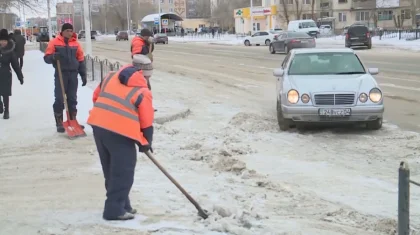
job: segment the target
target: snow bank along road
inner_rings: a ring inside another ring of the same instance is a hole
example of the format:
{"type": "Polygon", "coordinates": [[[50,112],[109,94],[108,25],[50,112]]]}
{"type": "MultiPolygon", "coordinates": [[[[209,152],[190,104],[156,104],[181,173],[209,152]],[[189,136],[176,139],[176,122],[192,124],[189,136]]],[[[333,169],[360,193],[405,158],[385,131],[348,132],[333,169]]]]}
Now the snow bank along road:
{"type": "MultiPolygon", "coordinates": [[[[371,235],[394,234],[397,209],[397,169],[400,159],[408,160],[412,169],[412,178],[420,179],[420,165],[418,157],[420,136],[416,133],[403,131],[387,123],[382,130],[373,132],[341,129],[311,130],[301,134],[293,132],[280,132],[276,124],[274,104],[274,82],[268,68],[281,62],[257,62],[270,55],[255,50],[254,54],[237,51],[239,57],[232,56],[227,47],[158,46],[155,55],[157,70],[151,80],[157,111],[156,132],[154,147],[156,157],[212,215],[207,221],[197,219],[195,210],[168,180],[143,156],[139,155],[135,183],[131,195],[132,203],[140,212],[135,221],[105,223],[101,218],[104,195],[103,179],[91,133],[87,138],[70,141],[55,132],[51,108],[52,101],[53,73],[51,67],[44,64],[40,52],[27,52],[24,70],[25,86],[14,86],[10,121],[0,120],[0,211],[3,216],[0,220],[0,234],[159,234],[176,235],[209,234],[264,235],[291,234],[366,234],[371,235]],[[166,117],[173,114],[183,118],[170,121],[166,117]]],[[[95,55],[129,62],[128,44],[102,44],[94,43],[95,55]]],[[[91,89],[82,87],[79,94],[80,123],[84,123],[91,105],[91,89]]],[[[413,187],[411,200],[412,226],[418,229],[420,222],[420,190],[413,187]]]]}

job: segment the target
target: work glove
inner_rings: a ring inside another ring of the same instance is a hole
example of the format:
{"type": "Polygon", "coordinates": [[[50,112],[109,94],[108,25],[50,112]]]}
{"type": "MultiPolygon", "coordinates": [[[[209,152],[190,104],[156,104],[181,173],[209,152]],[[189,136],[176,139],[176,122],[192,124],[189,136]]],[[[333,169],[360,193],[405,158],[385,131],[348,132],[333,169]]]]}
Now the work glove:
{"type": "Polygon", "coordinates": [[[151,142],[149,145],[144,145],[146,146],[140,145],[139,146],[139,152],[145,153],[145,152],[149,151],[153,153],[153,150],[151,146],[151,142]]]}
{"type": "Polygon", "coordinates": [[[82,86],[85,86],[87,83],[87,78],[84,74],[84,76],[81,76],[82,84],[82,86]]]}
{"type": "Polygon", "coordinates": [[[59,61],[61,58],[60,54],[57,52],[56,51],[53,55],[53,60],[55,61],[59,61]]]}

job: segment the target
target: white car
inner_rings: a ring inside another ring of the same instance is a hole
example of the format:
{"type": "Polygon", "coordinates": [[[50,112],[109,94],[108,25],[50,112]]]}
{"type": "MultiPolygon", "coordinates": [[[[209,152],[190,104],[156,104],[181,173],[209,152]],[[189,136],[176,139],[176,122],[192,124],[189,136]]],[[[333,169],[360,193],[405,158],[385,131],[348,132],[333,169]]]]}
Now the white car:
{"type": "Polygon", "coordinates": [[[246,46],[257,45],[264,45],[269,46],[271,42],[274,38],[277,35],[267,31],[262,31],[254,33],[252,36],[249,36],[245,37],[244,41],[244,45],[246,46]]]}

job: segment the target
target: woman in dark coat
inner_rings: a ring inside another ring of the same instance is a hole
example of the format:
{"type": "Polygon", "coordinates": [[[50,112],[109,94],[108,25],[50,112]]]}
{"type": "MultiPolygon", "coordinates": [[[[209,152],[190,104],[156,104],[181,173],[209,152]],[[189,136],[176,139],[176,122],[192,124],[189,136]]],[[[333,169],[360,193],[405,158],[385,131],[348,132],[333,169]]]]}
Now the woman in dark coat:
{"type": "Polygon", "coordinates": [[[23,75],[19,65],[17,57],[14,52],[15,44],[12,39],[9,38],[8,31],[5,29],[1,29],[0,32],[0,115],[4,112],[3,119],[9,119],[9,98],[12,94],[11,95],[12,87],[12,74],[10,64],[17,76],[22,86],[23,82],[23,75]],[[4,103],[4,108],[2,107],[4,103]],[[3,100],[2,102],[1,97],[3,100]]]}

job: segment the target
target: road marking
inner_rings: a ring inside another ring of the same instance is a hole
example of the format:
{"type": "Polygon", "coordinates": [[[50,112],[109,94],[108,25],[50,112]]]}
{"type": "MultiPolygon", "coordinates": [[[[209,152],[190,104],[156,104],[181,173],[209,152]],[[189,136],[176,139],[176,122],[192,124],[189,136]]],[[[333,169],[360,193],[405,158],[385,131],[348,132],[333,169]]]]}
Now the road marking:
{"type": "Polygon", "coordinates": [[[412,79],[401,78],[391,77],[378,75],[377,77],[385,79],[396,80],[404,81],[413,82],[420,83],[420,80],[416,80],[412,79]]]}
{"type": "Polygon", "coordinates": [[[383,83],[379,84],[380,86],[387,87],[388,87],[400,89],[414,91],[420,91],[420,88],[411,87],[401,86],[393,84],[387,83],[383,83]]]}

